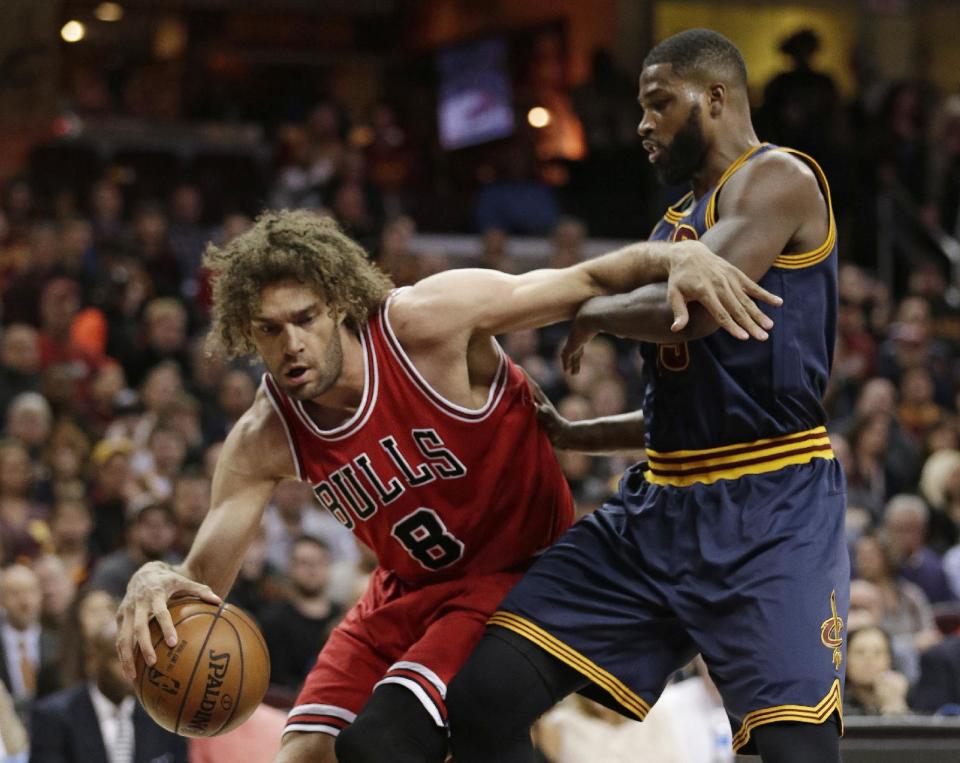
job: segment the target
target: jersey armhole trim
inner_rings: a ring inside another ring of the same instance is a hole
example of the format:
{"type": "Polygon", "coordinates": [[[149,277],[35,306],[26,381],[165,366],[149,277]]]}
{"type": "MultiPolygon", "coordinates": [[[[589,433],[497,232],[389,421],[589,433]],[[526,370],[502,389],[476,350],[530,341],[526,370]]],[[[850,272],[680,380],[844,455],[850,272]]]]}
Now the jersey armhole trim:
{"type": "Polygon", "coordinates": [[[285,416],[282,411],[281,404],[273,388],[273,383],[268,373],[264,373],[262,377],[262,383],[272,408],[282,424],[298,477],[301,481],[305,480],[304,471],[302,467],[299,454],[294,442],[290,428],[285,416]]]}
{"type": "Polygon", "coordinates": [[[498,365],[485,402],[479,409],[470,409],[452,402],[435,390],[420,373],[404,350],[394,332],[389,319],[388,311],[394,297],[406,286],[391,293],[381,309],[381,330],[387,345],[408,378],[433,405],[452,418],[471,423],[477,423],[487,418],[497,406],[506,388],[507,362],[502,349],[497,342],[493,340],[499,359],[498,365]]]}

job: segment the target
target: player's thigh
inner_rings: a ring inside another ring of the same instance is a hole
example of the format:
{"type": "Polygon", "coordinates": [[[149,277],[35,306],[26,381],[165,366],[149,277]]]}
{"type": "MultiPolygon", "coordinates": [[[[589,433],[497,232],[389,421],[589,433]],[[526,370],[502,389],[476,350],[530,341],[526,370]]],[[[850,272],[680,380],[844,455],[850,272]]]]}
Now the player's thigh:
{"type": "Polygon", "coordinates": [[[281,748],[273,763],[338,763],[334,750],[335,741],[334,737],[324,733],[287,732],[283,738],[281,748]]]}

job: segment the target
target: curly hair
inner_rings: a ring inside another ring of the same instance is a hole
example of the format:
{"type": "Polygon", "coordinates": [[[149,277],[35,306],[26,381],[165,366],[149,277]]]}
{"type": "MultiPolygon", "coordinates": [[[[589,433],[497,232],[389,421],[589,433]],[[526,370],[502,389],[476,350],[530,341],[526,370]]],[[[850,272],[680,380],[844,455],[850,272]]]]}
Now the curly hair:
{"type": "Polygon", "coordinates": [[[212,326],[207,341],[208,349],[232,357],[254,354],[255,350],[251,337],[251,321],[259,307],[261,291],[267,285],[287,280],[308,286],[327,304],[332,317],[345,316],[347,324],[357,328],[367,323],[371,314],[382,304],[393,284],[386,275],[370,262],[364,250],[340,230],[335,221],[309,211],[285,211],[261,213],[252,228],[221,247],[208,244],[203,264],[213,272],[212,326]]]}

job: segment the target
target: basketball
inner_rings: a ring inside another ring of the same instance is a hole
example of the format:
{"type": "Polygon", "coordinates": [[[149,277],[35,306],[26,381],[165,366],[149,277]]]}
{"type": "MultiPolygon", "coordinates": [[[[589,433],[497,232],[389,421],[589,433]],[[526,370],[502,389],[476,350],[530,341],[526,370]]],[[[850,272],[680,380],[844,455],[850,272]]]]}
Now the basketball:
{"type": "Polygon", "coordinates": [[[171,599],[168,606],[179,641],[172,649],[165,644],[160,628],[155,619],[150,622],[151,641],[158,657],[153,667],[147,667],[139,650],[136,651],[136,696],[149,715],[162,727],[181,736],[204,737],[224,733],[237,727],[250,716],[262,700],[269,684],[270,666],[268,650],[257,626],[248,614],[231,604],[214,605],[193,597],[171,599]]]}

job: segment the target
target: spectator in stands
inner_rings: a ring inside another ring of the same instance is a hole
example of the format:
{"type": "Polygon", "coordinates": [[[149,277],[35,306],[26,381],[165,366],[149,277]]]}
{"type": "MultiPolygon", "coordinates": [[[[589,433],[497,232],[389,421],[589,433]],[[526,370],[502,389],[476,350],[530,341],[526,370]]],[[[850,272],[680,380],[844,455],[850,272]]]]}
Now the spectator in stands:
{"type": "Polygon", "coordinates": [[[142,459],[135,468],[135,474],[144,487],[148,496],[157,501],[168,501],[172,496],[174,481],[184,466],[187,453],[187,446],[183,433],[162,420],[151,432],[148,440],[146,453],[142,451],[137,455],[142,459]]]}
{"type": "Polygon", "coordinates": [[[897,417],[906,432],[913,437],[918,446],[923,446],[928,434],[944,422],[946,417],[946,412],[934,399],[934,385],[930,372],[924,367],[914,367],[904,371],[901,377],[900,388],[900,404],[898,408],[897,417]]]}
{"type": "Polygon", "coordinates": [[[164,761],[168,763],[188,763],[186,739],[160,728],[137,702],[133,694],[133,687],[123,674],[115,646],[116,626],[110,622],[85,642],[86,671],[87,681],[49,696],[34,706],[31,727],[43,731],[32,736],[31,763],[59,763],[63,761],[82,761],[86,763],[109,763],[134,760],[134,751],[138,761],[164,761]]]}
{"type": "Polygon", "coordinates": [[[60,652],[56,663],[52,663],[40,674],[39,685],[49,688],[48,693],[73,686],[85,679],[85,663],[84,647],[94,635],[115,620],[119,601],[105,591],[85,585],[77,594],[68,614],[66,631],[71,636],[62,642],[60,652]]]}
{"type": "Polygon", "coordinates": [[[473,221],[475,229],[481,233],[492,228],[503,230],[509,234],[528,235],[545,235],[552,231],[560,218],[560,208],[552,189],[538,177],[532,148],[515,139],[501,149],[493,180],[480,188],[475,199],[473,209],[473,221]]]}
{"type": "Polygon", "coordinates": [[[341,619],[342,611],[330,601],[327,590],[331,564],[330,551],[324,542],[309,536],[301,536],[293,543],[288,570],[290,592],[285,600],[267,606],[259,613],[262,630],[270,652],[271,666],[271,683],[295,692],[299,690],[316,657],[317,651],[325,642],[330,630],[341,619]]]}
{"type": "Polygon", "coordinates": [[[934,399],[942,405],[952,405],[950,368],[954,357],[948,345],[933,336],[931,309],[930,304],[921,297],[909,296],[901,302],[897,311],[896,321],[889,326],[889,338],[881,345],[878,364],[878,374],[898,384],[904,371],[911,368],[926,367],[934,380],[934,399]]]}
{"type": "Polygon", "coordinates": [[[5,324],[24,323],[38,327],[41,325],[41,314],[38,308],[41,303],[41,298],[46,286],[59,273],[59,243],[56,230],[50,223],[37,223],[30,226],[26,256],[15,267],[14,275],[7,280],[3,293],[3,320],[5,324]]]}
{"type": "Polygon", "coordinates": [[[20,394],[11,401],[7,411],[5,430],[8,436],[24,445],[32,457],[40,457],[50,435],[53,416],[50,404],[43,394],[35,392],[25,392],[20,394]]]}
{"type": "Polygon", "coordinates": [[[169,245],[178,263],[180,272],[187,281],[196,280],[201,266],[202,255],[211,236],[211,231],[203,224],[204,204],[203,196],[198,186],[192,183],[185,182],[178,184],[171,195],[170,206],[169,245]]]}
{"type": "Polygon", "coordinates": [[[125,594],[128,581],[139,567],[149,561],[165,561],[173,564],[179,559],[174,552],[174,544],[176,537],[176,524],[172,509],[165,503],[153,503],[133,511],[129,523],[126,546],[102,558],[97,564],[89,581],[89,587],[105,590],[118,599],[125,594]]]}
{"type": "Polygon", "coordinates": [[[99,439],[103,437],[107,429],[119,413],[117,405],[120,395],[125,392],[128,398],[134,395],[133,391],[127,388],[126,376],[121,365],[113,360],[109,359],[98,368],[91,381],[90,392],[90,398],[85,423],[89,433],[93,439],[99,439]]]}
{"type": "Polygon", "coordinates": [[[64,497],[82,498],[86,491],[85,481],[87,463],[90,450],[90,442],[77,424],[67,418],[56,423],[47,441],[43,456],[43,462],[50,481],[50,495],[46,497],[49,503],[64,497]]]}
{"type": "Polygon", "coordinates": [[[877,522],[880,518],[883,506],[887,499],[899,491],[900,484],[896,476],[888,466],[887,462],[892,416],[882,412],[873,412],[865,415],[855,422],[848,435],[852,454],[852,470],[847,475],[849,504],[866,508],[877,522]]]}
{"type": "Polygon", "coordinates": [[[92,477],[89,493],[94,522],[94,530],[92,539],[94,551],[99,555],[109,553],[124,545],[124,531],[128,506],[143,492],[133,476],[130,461],[134,448],[133,442],[124,438],[109,438],[99,442],[92,451],[90,460],[92,477]]]}
{"type": "Polygon", "coordinates": [[[884,514],[883,527],[891,541],[891,546],[900,563],[900,576],[917,585],[925,594],[929,602],[935,603],[953,600],[953,596],[944,573],[940,557],[926,545],[929,510],[921,497],[913,495],[901,494],[894,497],[887,503],[884,514]]]}
{"type": "Polygon", "coordinates": [[[204,422],[204,437],[207,442],[223,440],[235,424],[252,403],[256,393],[256,386],[248,372],[237,369],[226,371],[220,381],[216,409],[209,410],[206,422],[204,422]]]}
{"type": "Polygon", "coordinates": [[[0,441],[0,545],[3,551],[3,558],[8,561],[31,560],[43,552],[52,550],[51,533],[44,519],[45,513],[42,506],[34,502],[33,488],[35,479],[34,466],[25,447],[16,440],[0,441]]]}
{"type": "Polygon", "coordinates": [[[941,639],[941,635],[937,629],[930,604],[922,590],[916,585],[897,576],[898,563],[886,541],[876,534],[865,534],[855,544],[854,565],[857,577],[872,583],[879,589],[883,603],[882,620],[877,624],[885,630],[894,641],[895,652],[900,660],[899,669],[912,680],[918,675],[918,655],[941,639]]]}
{"type": "Polygon", "coordinates": [[[900,715],[910,712],[906,701],[908,682],[904,675],[892,669],[892,652],[890,638],[882,628],[875,626],[869,626],[847,633],[847,655],[846,684],[843,709],[844,715],[900,715]]]}
{"type": "Polygon", "coordinates": [[[352,533],[348,531],[327,512],[319,507],[309,484],[299,481],[287,480],[279,483],[275,489],[265,512],[263,521],[266,543],[266,558],[272,568],[282,573],[286,573],[296,539],[303,536],[318,538],[324,542],[334,563],[346,562],[352,565],[357,561],[358,554],[352,533]]]}
{"type": "Polygon", "coordinates": [[[56,554],[45,554],[34,561],[33,569],[38,578],[42,594],[41,622],[43,626],[58,634],[62,644],[64,635],[71,637],[65,630],[69,611],[77,592],[76,584],[69,574],[63,561],[56,554]]]}
{"type": "Polygon", "coordinates": [[[188,378],[190,374],[190,360],[187,344],[187,312],[180,300],[170,297],[160,297],[149,301],[144,309],[143,320],[145,327],[143,342],[132,356],[120,359],[131,384],[137,386],[142,382],[148,371],[164,361],[171,361],[177,365],[182,378],[188,378]]]}
{"type": "Polygon", "coordinates": [[[174,482],[172,498],[172,506],[177,525],[177,536],[175,546],[178,553],[185,556],[192,544],[198,529],[210,506],[211,486],[209,478],[202,472],[194,468],[183,471],[178,474],[174,482]]]}
{"type": "Polygon", "coordinates": [[[56,501],[53,506],[50,519],[50,526],[54,550],[64,566],[66,576],[72,580],[75,586],[80,586],[87,580],[94,562],[91,546],[91,538],[93,530],[93,519],[87,501],[81,498],[64,498],[56,501]]]}
{"type": "Polygon", "coordinates": [[[919,490],[932,509],[930,525],[931,533],[931,546],[941,552],[958,542],[960,531],[960,449],[944,449],[931,454],[924,464],[919,481],[919,490]]]}
{"type": "MultiPolygon", "coordinates": [[[[130,436],[138,449],[146,448],[151,433],[161,419],[164,413],[183,391],[183,379],[178,365],[170,360],[159,363],[148,371],[140,388],[140,400],[143,405],[143,411],[136,422],[131,433],[123,432],[115,432],[123,436],[130,436]]],[[[108,438],[114,433],[108,429],[108,438]]]]}
{"type": "Polygon", "coordinates": [[[134,213],[131,228],[130,254],[140,262],[149,276],[153,291],[158,296],[177,296],[180,292],[181,271],[177,260],[170,247],[168,236],[168,220],[161,206],[152,202],[147,202],[140,205],[134,213]]]}
{"type": "Polygon", "coordinates": [[[95,245],[100,252],[106,249],[118,249],[125,234],[125,227],[123,221],[123,195],[117,184],[107,179],[102,179],[93,186],[90,195],[90,207],[95,245]]]}
{"type": "Polygon", "coordinates": [[[38,694],[38,675],[45,666],[56,661],[60,644],[56,633],[41,626],[42,602],[42,593],[38,577],[29,567],[15,564],[4,569],[0,575],[0,604],[5,616],[0,628],[0,678],[17,703],[22,713],[38,694]]]}
{"type": "Polygon", "coordinates": [[[952,711],[954,715],[960,707],[960,632],[946,639],[942,643],[931,648],[921,655],[920,670],[920,678],[911,690],[909,696],[910,706],[918,711],[935,713],[949,705],[953,705],[952,711]]]}
{"type": "MultiPolygon", "coordinates": [[[[262,524],[242,561],[238,576],[227,598],[229,602],[242,608],[250,613],[259,621],[262,610],[270,602],[283,600],[287,594],[285,577],[270,565],[267,558],[266,536],[262,524]]],[[[286,697],[285,701],[292,703],[292,698],[286,697]]]]}
{"type": "Polygon", "coordinates": [[[23,392],[38,391],[40,364],[39,335],[35,328],[23,323],[16,323],[5,326],[0,343],[0,420],[5,419],[8,406],[13,399],[23,392]]]}
{"type": "Polygon", "coordinates": [[[583,249],[587,236],[587,228],[583,222],[570,216],[560,219],[551,233],[550,240],[551,247],[547,263],[549,267],[558,268],[568,267],[576,264],[584,259],[583,249]]]}

